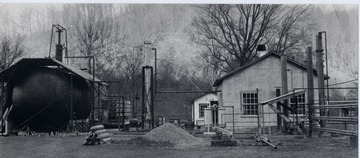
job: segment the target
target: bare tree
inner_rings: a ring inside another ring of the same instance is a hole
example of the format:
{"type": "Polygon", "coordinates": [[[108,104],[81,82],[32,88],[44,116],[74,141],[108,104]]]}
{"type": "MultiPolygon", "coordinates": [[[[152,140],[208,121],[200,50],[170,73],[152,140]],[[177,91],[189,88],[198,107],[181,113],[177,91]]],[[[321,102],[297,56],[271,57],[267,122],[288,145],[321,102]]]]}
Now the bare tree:
{"type": "Polygon", "coordinates": [[[273,51],[278,51],[282,53],[296,45],[299,36],[294,36],[293,31],[299,20],[303,18],[304,13],[308,10],[309,7],[300,5],[294,6],[288,12],[283,5],[251,4],[242,4],[234,5],[221,4],[217,5],[203,5],[199,7],[202,14],[193,20],[192,25],[195,31],[191,32],[193,41],[200,46],[204,59],[210,64],[216,67],[223,72],[228,72],[256,58],[256,48],[258,44],[268,44],[273,51]]]}
{"type": "MultiPolygon", "coordinates": [[[[0,45],[1,46],[0,49],[0,72],[4,70],[14,63],[16,60],[17,59],[24,55],[24,53],[23,40],[20,36],[18,36],[13,38],[5,37],[1,38],[0,45]]],[[[1,84],[0,113],[2,113],[1,110],[3,109],[1,109],[3,102],[5,91],[5,87],[3,78],[0,79],[1,84]]]]}
{"type": "MultiPolygon", "coordinates": [[[[72,16],[72,19],[70,28],[75,31],[73,38],[76,42],[73,52],[80,52],[80,54],[87,56],[95,56],[96,60],[97,68],[111,67],[115,65],[108,65],[109,63],[113,63],[114,57],[117,49],[123,45],[123,41],[126,36],[120,33],[121,28],[119,23],[115,20],[113,12],[113,4],[69,4],[64,7],[64,12],[74,14],[68,14],[68,16],[72,16]]],[[[90,73],[92,70],[90,59],[88,62],[88,69],[90,73]]]]}
{"type": "Polygon", "coordinates": [[[1,60],[0,65],[0,71],[2,71],[9,67],[9,66],[15,62],[15,60],[24,55],[24,54],[23,39],[19,36],[12,38],[7,37],[3,37],[0,42],[1,42],[0,55],[1,60]]]}

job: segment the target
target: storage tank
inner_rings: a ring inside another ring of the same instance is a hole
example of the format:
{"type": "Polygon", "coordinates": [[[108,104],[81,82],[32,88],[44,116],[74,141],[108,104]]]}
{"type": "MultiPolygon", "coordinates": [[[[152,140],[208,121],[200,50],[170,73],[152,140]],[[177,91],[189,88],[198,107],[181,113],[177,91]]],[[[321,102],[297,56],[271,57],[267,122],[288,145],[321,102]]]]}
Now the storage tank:
{"type": "Polygon", "coordinates": [[[30,126],[30,130],[41,131],[57,131],[65,129],[70,120],[71,106],[71,100],[73,101],[72,106],[73,104],[74,119],[85,119],[89,116],[91,111],[90,86],[87,81],[60,68],[40,67],[34,67],[36,68],[22,69],[22,74],[17,74],[17,77],[10,82],[8,86],[7,93],[8,97],[7,100],[12,102],[13,110],[9,116],[14,128],[18,129],[26,125],[30,126]]]}

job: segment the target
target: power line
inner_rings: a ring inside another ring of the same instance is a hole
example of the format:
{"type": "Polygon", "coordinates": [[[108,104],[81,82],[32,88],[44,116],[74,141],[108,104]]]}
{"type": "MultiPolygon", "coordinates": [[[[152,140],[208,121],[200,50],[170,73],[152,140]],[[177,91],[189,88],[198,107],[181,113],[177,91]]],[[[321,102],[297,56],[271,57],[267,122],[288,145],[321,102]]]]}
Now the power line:
{"type": "Polygon", "coordinates": [[[351,80],[338,83],[329,85],[329,86],[333,86],[347,83],[351,82],[358,81],[358,79],[353,79],[355,80],[351,80]]]}

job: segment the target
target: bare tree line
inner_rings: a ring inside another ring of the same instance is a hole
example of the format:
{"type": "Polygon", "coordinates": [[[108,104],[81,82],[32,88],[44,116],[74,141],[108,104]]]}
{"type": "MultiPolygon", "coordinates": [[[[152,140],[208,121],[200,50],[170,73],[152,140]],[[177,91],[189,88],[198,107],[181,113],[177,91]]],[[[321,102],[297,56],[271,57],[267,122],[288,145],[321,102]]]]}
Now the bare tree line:
{"type": "MultiPolygon", "coordinates": [[[[96,75],[105,80],[120,80],[125,94],[131,95],[130,89],[138,82],[141,67],[144,61],[143,57],[145,52],[144,41],[148,41],[155,47],[164,40],[169,32],[187,32],[189,36],[189,42],[198,46],[199,56],[190,64],[174,65],[177,51],[169,47],[162,50],[165,55],[158,57],[159,66],[158,79],[164,81],[159,86],[163,88],[176,88],[178,83],[182,89],[183,87],[194,90],[207,90],[212,88],[212,83],[223,74],[231,71],[258,57],[256,49],[259,44],[266,44],[268,50],[284,54],[301,60],[303,56],[302,49],[312,40],[310,35],[313,25],[309,18],[310,5],[280,5],[260,4],[176,5],[120,4],[65,4],[59,7],[51,6],[43,8],[28,8],[19,14],[18,21],[5,12],[0,12],[0,22],[3,26],[0,30],[2,43],[10,43],[9,52],[14,52],[13,60],[5,65],[1,61],[3,70],[18,58],[24,56],[32,56],[33,51],[39,54],[47,54],[50,41],[51,24],[60,24],[68,30],[69,56],[83,55],[96,57],[95,67],[96,75]]],[[[83,59],[71,59],[70,63],[74,64],[91,72],[92,66],[90,61],[83,59]]],[[[2,49],[1,58],[3,59],[5,49],[2,49]]],[[[11,54],[7,52],[7,58],[11,54]]]]}
{"type": "Polygon", "coordinates": [[[296,53],[306,41],[307,33],[307,17],[306,13],[310,7],[309,5],[279,5],[257,4],[236,4],[232,5],[226,4],[221,4],[217,5],[204,5],[200,6],[201,14],[193,20],[192,26],[195,28],[191,34],[192,40],[198,44],[202,53],[204,60],[220,71],[225,72],[229,72],[249,62],[257,57],[256,47],[260,44],[266,44],[269,50],[284,54],[296,53]]]}

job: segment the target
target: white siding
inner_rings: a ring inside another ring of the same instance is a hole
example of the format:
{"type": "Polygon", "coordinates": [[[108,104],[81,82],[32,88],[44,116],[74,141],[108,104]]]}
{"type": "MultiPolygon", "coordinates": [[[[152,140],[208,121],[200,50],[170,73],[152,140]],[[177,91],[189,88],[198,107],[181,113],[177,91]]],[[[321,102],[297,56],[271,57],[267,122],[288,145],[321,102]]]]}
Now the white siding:
{"type": "Polygon", "coordinates": [[[209,94],[206,94],[200,97],[194,101],[193,108],[193,113],[194,115],[193,120],[195,125],[204,125],[204,118],[202,117],[200,117],[200,113],[199,113],[200,111],[199,104],[205,103],[210,104],[210,101],[218,101],[217,97],[216,95],[212,93],[207,93],[209,94]]]}

